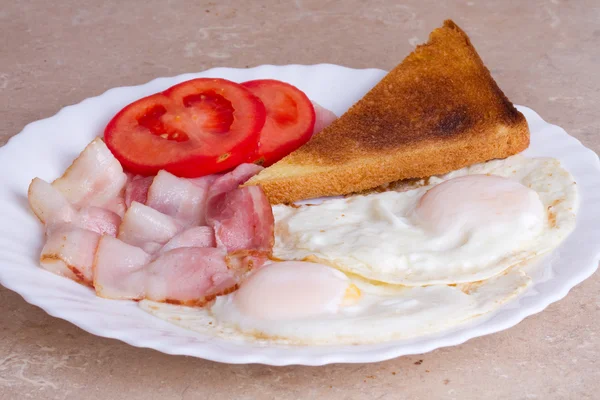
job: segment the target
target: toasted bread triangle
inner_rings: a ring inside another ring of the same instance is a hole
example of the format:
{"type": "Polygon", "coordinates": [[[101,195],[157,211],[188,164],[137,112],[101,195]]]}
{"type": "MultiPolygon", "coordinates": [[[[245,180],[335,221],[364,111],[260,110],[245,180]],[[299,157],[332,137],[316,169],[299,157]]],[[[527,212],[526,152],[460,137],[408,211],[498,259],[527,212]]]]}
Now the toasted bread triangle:
{"type": "Polygon", "coordinates": [[[426,177],[451,171],[476,163],[509,156],[524,150],[529,145],[529,132],[526,120],[501,91],[482,62],[467,36],[453,21],[447,20],[442,27],[431,32],[428,43],[419,46],[360,100],[331,125],[316,135],[306,144],[251,179],[246,185],[261,185],[272,204],[289,203],[303,199],[352,193],[364,190],[402,179],[426,177]]]}

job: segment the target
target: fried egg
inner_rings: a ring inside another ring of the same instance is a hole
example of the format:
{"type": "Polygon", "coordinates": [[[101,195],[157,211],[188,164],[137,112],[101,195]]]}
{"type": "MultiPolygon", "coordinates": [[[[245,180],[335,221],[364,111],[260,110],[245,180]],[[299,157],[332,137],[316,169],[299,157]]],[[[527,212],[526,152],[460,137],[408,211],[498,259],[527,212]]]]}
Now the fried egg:
{"type": "Polygon", "coordinates": [[[348,276],[331,267],[315,263],[292,263],[284,262],[267,265],[256,271],[243,283],[238,291],[218,297],[209,308],[195,308],[148,301],[140,301],[141,308],[160,318],[194,331],[231,340],[245,340],[255,343],[276,343],[302,345],[373,343],[391,340],[411,338],[450,329],[497,308],[526,289],[532,280],[519,268],[513,268],[485,282],[452,286],[446,285],[435,285],[424,287],[410,287],[372,282],[354,275],[348,276]]]}
{"type": "Polygon", "coordinates": [[[512,266],[550,250],[568,235],[574,227],[577,204],[576,185],[571,175],[554,159],[545,158],[531,159],[519,155],[502,160],[497,160],[465,168],[441,177],[431,177],[427,185],[403,192],[394,191],[326,200],[316,205],[289,206],[279,205],[273,207],[275,219],[275,236],[274,257],[283,260],[316,260],[342,270],[371,280],[410,286],[463,283],[488,279],[512,266]]]}

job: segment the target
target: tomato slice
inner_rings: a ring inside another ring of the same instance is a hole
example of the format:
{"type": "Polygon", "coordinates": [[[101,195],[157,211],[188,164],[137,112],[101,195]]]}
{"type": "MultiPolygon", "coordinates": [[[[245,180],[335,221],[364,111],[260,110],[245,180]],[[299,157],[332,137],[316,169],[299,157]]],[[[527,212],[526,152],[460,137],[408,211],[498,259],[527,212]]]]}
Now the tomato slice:
{"type": "Polygon", "coordinates": [[[125,168],[134,173],[146,175],[156,174],[161,168],[181,177],[196,177],[229,170],[246,161],[249,155],[255,153],[261,129],[265,120],[265,108],[261,101],[247,89],[236,83],[223,79],[200,78],[181,83],[162,92],[141,99],[125,107],[111,120],[105,129],[104,138],[108,147],[125,168]]]}
{"type": "Polygon", "coordinates": [[[258,151],[248,160],[265,166],[269,166],[298,148],[309,140],[313,132],[315,121],[315,113],[312,103],[304,93],[292,85],[276,80],[265,79],[245,82],[241,85],[248,89],[262,101],[266,109],[266,120],[260,135],[258,151]]]}

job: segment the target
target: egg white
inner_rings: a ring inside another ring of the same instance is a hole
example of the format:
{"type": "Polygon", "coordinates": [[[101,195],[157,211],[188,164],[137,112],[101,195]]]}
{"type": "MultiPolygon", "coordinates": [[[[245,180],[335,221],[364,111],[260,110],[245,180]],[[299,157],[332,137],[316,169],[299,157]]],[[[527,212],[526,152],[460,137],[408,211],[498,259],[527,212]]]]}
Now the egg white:
{"type": "Polygon", "coordinates": [[[362,196],[327,200],[317,205],[292,206],[278,205],[273,207],[275,219],[275,236],[274,257],[283,260],[296,260],[315,259],[349,273],[356,274],[369,279],[388,283],[415,286],[438,284],[452,284],[488,279],[514,265],[551,250],[571,232],[575,224],[575,215],[578,203],[576,186],[572,177],[555,159],[541,158],[532,159],[517,155],[503,160],[496,160],[461,169],[441,177],[433,177],[428,180],[428,185],[403,192],[390,191],[362,196]],[[534,238],[518,239],[519,230],[515,226],[514,235],[508,235],[502,240],[486,240],[484,227],[470,236],[466,235],[464,241],[450,241],[444,236],[432,236],[409,219],[408,215],[420,198],[435,185],[453,178],[479,174],[497,175],[518,182],[536,192],[547,216],[541,223],[540,231],[534,238]]]}

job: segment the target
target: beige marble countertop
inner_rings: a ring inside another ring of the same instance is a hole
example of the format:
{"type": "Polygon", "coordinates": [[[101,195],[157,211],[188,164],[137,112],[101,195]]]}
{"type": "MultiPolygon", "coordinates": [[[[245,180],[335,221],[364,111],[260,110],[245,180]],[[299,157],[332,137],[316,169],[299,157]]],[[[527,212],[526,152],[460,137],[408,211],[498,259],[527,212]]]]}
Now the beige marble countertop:
{"type": "MultiPolygon", "coordinates": [[[[600,151],[600,3],[596,0],[566,1],[420,1],[302,0],[249,2],[152,0],[146,1],[0,1],[0,144],[20,131],[26,123],[55,114],[59,109],[116,86],[140,84],[157,77],[204,70],[216,66],[244,67],[265,64],[310,64],[326,62],[355,67],[391,68],[446,18],[452,18],[465,29],[501,87],[515,103],[530,106],[550,122],[558,124],[596,151],[600,151]]],[[[165,355],[153,350],[134,348],[115,340],[96,337],[62,320],[52,318],[11,291],[0,287],[0,399],[190,399],[203,398],[272,399],[323,398],[340,399],[597,399],[600,395],[600,366],[597,361],[600,348],[600,278],[597,273],[545,311],[504,332],[472,340],[462,345],[380,363],[280,368],[256,365],[227,365],[186,357],[165,355]]]]}

